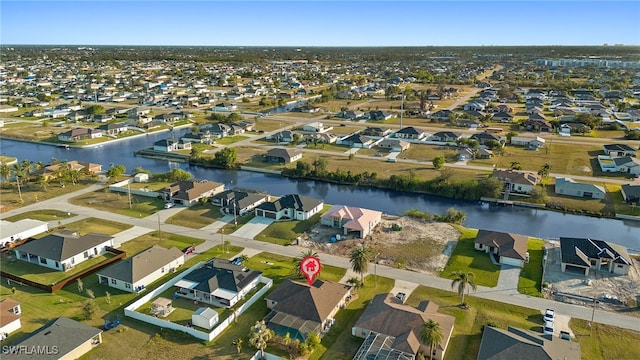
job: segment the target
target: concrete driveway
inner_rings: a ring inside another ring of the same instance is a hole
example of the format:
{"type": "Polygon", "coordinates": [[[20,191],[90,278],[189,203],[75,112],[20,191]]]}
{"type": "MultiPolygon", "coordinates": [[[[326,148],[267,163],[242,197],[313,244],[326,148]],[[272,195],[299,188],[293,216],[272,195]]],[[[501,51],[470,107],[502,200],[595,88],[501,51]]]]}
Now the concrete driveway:
{"type": "Polygon", "coordinates": [[[522,268],[515,266],[505,265],[503,264],[500,271],[498,283],[495,289],[504,290],[508,290],[517,292],[518,287],[519,275],[522,268]]]}
{"type": "Polygon", "coordinates": [[[393,289],[391,290],[391,294],[394,296],[401,292],[406,294],[407,299],[408,298],[412,292],[419,285],[416,283],[410,282],[396,279],[394,285],[393,289]]]}
{"type": "Polygon", "coordinates": [[[253,239],[268,226],[276,220],[263,217],[256,216],[244,225],[239,229],[230,235],[240,237],[253,239]]]}

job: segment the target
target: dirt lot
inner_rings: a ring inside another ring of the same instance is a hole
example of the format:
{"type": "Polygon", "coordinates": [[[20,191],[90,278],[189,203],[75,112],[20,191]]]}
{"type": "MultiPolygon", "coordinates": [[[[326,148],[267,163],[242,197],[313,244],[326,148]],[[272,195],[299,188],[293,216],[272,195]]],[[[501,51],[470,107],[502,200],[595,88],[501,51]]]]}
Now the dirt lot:
{"type": "MultiPolygon", "coordinates": [[[[629,276],[614,275],[607,272],[590,269],[588,277],[577,273],[561,271],[560,248],[558,242],[549,242],[547,246],[548,250],[548,259],[545,269],[543,281],[550,282],[551,290],[566,293],[592,298],[596,298],[600,300],[598,307],[613,310],[620,310],[635,306],[638,311],[629,312],[640,316],[639,299],[640,301],[640,260],[634,259],[634,266],[630,268],[629,276]]],[[[563,297],[557,299],[562,301],[586,305],[590,305],[580,300],[563,297]]],[[[548,292],[548,297],[554,297],[548,292]]]]}
{"type": "MultiPolygon", "coordinates": [[[[436,275],[443,270],[460,235],[458,231],[449,224],[427,222],[407,217],[385,217],[379,225],[374,229],[371,240],[366,240],[379,254],[378,263],[436,275]],[[393,223],[399,226],[403,229],[395,232],[392,228],[393,223]]],[[[303,246],[310,246],[331,254],[348,256],[351,250],[364,240],[349,235],[347,240],[343,240],[342,233],[337,229],[317,224],[309,231],[307,236],[302,236],[303,246]],[[341,233],[341,240],[336,243],[330,243],[330,237],[341,233]]]]}

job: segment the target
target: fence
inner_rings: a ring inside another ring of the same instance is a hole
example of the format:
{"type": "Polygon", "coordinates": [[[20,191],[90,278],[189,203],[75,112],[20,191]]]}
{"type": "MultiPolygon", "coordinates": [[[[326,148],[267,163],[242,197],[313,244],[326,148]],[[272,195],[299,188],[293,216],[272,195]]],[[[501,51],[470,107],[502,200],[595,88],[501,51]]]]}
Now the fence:
{"type": "Polygon", "coordinates": [[[122,181],[109,186],[109,190],[114,192],[129,193],[136,195],[155,198],[160,196],[160,193],[154,191],[150,191],[141,189],[131,189],[127,187],[128,184],[133,183],[133,179],[129,179],[122,181]]]}
{"type": "Polygon", "coordinates": [[[260,281],[266,285],[257,292],[245,303],[233,312],[233,315],[220,322],[217,327],[208,333],[189,327],[137,312],[136,309],[138,308],[171,287],[185,276],[201,266],[203,262],[200,262],[190,268],[163,285],[147,294],[125,308],[124,312],[126,316],[163,328],[181,331],[202,340],[208,341],[212,340],[225,330],[227,326],[234,322],[236,317],[240,315],[265,294],[267,290],[272,287],[273,282],[270,278],[262,277],[260,281]]]}
{"type": "Polygon", "coordinates": [[[106,251],[115,254],[115,256],[104,261],[80,272],[51,285],[42,284],[22,278],[22,277],[7,273],[3,271],[0,274],[3,277],[10,279],[20,284],[27,285],[52,293],[54,293],[70,283],[89,274],[101,269],[125,257],[126,253],[123,251],[110,247],[106,247],[106,251]]]}

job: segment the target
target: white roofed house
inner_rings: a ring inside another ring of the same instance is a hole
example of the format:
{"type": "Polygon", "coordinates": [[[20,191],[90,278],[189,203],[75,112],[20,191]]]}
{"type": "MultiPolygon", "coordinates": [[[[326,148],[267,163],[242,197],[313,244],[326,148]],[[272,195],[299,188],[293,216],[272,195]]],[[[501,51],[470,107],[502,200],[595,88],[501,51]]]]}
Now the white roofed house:
{"type": "Polygon", "coordinates": [[[371,233],[374,228],[378,225],[382,217],[382,213],[378,211],[355,207],[340,205],[342,206],[335,206],[321,216],[320,221],[322,225],[324,225],[336,228],[342,228],[345,236],[350,232],[356,232],[360,238],[364,238],[371,233]]]}
{"type": "Polygon", "coordinates": [[[35,235],[48,231],[48,223],[42,221],[31,219],[23,219],[15,222],[11,222],[3,220],[0,220],[0,247],[6,246],[13,242],[29,238],[35,235]]]}
{"type": "Polygon", "coordinates": [[[184,264],[184,253],[175,247],[168,249],[158,246],[152,246],[126,259],[99,271],[97,274],[100,284],[105,285],[128,292],[138,292],[142,290],[147,286],[168,273],[173,272],[180,266],[184,264]]]}

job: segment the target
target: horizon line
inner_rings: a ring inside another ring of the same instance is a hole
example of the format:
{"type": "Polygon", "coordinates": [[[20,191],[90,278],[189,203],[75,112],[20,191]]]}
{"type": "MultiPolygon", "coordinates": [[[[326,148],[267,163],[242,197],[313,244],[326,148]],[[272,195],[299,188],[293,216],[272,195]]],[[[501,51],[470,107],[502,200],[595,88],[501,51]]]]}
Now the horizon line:
{"type": "Polygon", "coordinates": [[[461,45],[209,45],[187,44],[180,45],[174,44],[88,44],[84,43],[72,44],[38,44],[34,43],[28,44],[23,44],[18,43],[14,44],[0,44],[0,47],[23,46],[84,46],[107,47],[119,46],[142,47],[235,47],[241,47],[258,48],[262,47],[279,48],[343,48],[347,47],[354,48],[383,48],[412,47],[416,48],[425,47],[640,47],[640,44],[625,44],[621,43],[607,44],[529,44],[525,45],[501,44],[461,45]]]}

